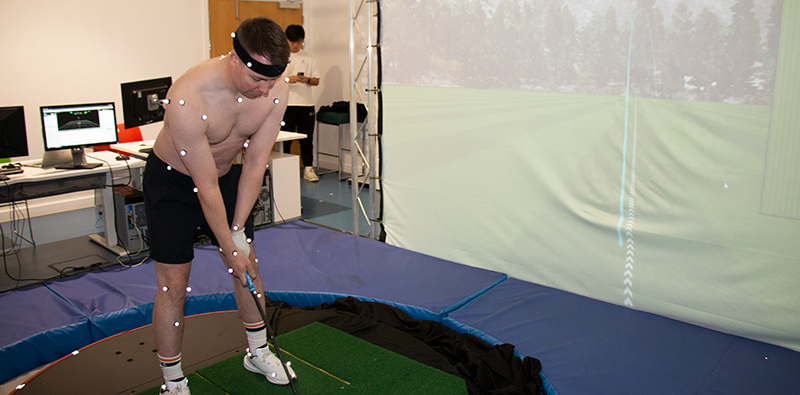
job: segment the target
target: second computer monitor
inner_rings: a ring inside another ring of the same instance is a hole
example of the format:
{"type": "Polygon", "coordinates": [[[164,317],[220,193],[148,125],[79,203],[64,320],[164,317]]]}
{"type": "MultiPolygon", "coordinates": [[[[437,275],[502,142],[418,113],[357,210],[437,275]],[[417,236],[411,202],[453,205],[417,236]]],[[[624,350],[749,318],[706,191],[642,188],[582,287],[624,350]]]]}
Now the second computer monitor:
{"type": "Polygon", "coordinates": [[[164,109],[161,102],[166,99],[167,93],[172,83],[171,77],[165,77],[156,79],[122,83],[121,86],[123,111],[125,128],[127,129],[152,123],[162,121],[164,117],[164,109]]]}

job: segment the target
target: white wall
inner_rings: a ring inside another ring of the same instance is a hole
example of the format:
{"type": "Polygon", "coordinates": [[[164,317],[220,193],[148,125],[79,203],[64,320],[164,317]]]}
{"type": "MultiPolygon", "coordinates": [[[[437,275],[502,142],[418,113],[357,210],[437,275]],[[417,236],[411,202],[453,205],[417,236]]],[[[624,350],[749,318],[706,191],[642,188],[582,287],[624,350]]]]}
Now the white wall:
{"type": "Polygon", "coordinates": [[[192,65],[208,57],[208,43],[207,2],[203,0],[144,0],[133,2],[90,0],[46,0],[35,2],[9,1],[0,3],[0,47],[4,56],[3,71],[0,75],[0,105],[25,105],[30,158],[40,158],[43,152],[38,106],[47,105],[107,101],[116,101],[118,122],[122,122],[120,83],[166,76],[176,78],[192,65]]]}
{"type": "MultiPolygon", "coordinates": [[[[3,55],[0,77],[0,106],[24,105],[30,156],[13,159],[17,161],[40,158],[44,153],[38,107],[46,105],[107,101],[116,101],[118,123],[122,122],[120,83],[169,76],[176,80],[187,68],[209,57],[208,0],[143,0],[132,2],[89,0],[44,0],[39,2],[8,1],[0,2],[0,51],[3,55]]],[[[318,107],[349,98],[349,0],[304,0],[304,13],[307,50],[315,56],[322,76],[320,86],[315,89],[318,107]]],[[[33,226],[37,244],[98,232],[96,210],[86,208],[94,206],[94,193],[87,191],[29,201],[31,216],[35,217],[33,226]]],[[[323,126],[320,143],[324,152],[336,152],[338,128],[323,126]]],[[[160,129],[160,123],[141,127],[144,139],[154,139],[160,129]]],[[[0,209],[0,223],[11,218],[8,209],[0,209]]],[[[323,166],[337,167],[334,158],[323,166]]]]}
{"type": "MultiPolygon", "coordinates": [[[[350,0],[304,0],[304,27],[306,31],[306,50],[316,58],[319,71],[321,75],[320,85],[314,89],[317,107],[329,105],[337,101],[349,100],[350,94],[350,10],[350,0]]],[[[338,126],[319,124],[319,152],[336,153],[338,145],[338,136],[339,130],[338,126]]],[[[337,169],[337,159],[329,156],[319,155],[319,165],[324,168],[337,169]]],[[[351,163],[347,160],[345,164],[351,163]]]]}
{"type": "MultiPolygon", "coordinates": [[[[44,152],[39,117],[39,106],[46,105],[109,101],[116,101],[118,123],[122,122],[120,83],[167,76],[178,77],[191,65],[208,58],[208,13],[206,0],[143,0],[132,2],[89,0],[45,0],[36,2],[14,1],[0,2],[0,51],[3,55],[0,77],[0,106],[24,105],[28,134],[29,156],[14,160],[39,159],[44,152]]],[[[29,201],[31,215],[36,217],[33,225],[37,243],[43,243],[97,232],[95,209],[85,209],[94,205],[94,193],[87,191],[50,198],[29,201]]],[[[142,129],[145,138],[155,138],[160,127],[153,125],[142,129]]],[[[0,221],[8,221],[10,215],[7,209],[0,212],[0,221]]],[[[3,228],[8,233],[8,223],[3,228]]]]}

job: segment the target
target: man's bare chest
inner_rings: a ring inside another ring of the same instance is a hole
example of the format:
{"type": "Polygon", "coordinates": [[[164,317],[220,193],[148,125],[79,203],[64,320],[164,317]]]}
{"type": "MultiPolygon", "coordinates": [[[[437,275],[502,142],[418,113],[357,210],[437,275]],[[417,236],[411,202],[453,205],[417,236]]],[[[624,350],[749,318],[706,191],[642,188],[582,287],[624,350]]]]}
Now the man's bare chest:
{"type": "Polygon", "coordinates": [[[206,115],[208,126],[207,136],[211,144],[219,143],[229,139],[238,140],[246,139],[258,130],[263,124],[269,112],[264,109],[256,106],[242,104],[239,106],[212,106],[206,115]]]}

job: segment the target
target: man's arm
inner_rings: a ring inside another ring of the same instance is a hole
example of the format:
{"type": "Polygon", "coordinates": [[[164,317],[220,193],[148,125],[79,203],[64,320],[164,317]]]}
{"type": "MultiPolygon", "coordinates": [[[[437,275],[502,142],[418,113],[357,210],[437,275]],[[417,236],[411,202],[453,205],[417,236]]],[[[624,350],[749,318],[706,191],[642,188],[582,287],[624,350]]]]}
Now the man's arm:
{"type": "Polygon", "coordinates": [[[247,147],[238,189],[237,200],[233,223],[243,226],[251,212],[261,188],[270,153],[274,145],[280,130],[280,126],[286,107],[288,95],[288,86],[281,80],[276,83],[269,98],[265,98],[260,100],[269,100],[269,106],[273,106],[264,122],[256,132],[251,136],[247,147]],[[278,104],[272,104],[275,98],[279,100],[278,104]]]}
{"type": "MultiPolygon", "coordinates": [[[[188,94],[177,89],[175,93],[179,96],[182,92],[187,97],[193,97],[193,100],[187,100],[184,105],[174,106],[175,98],[170,108],[166,113],[164,122],[175,149],[197,188],[197,193],[206,221],[217,239],[223,251],[222,255],[226,266],[234,270],[233,274],[240,278],[242,285],[247,286],[244,274],[250,267],[246,254],[231,255],[237,249],[231,237],[227,219],[227,215],[218,182],[218,172],[207,136],[209,125],[208,120],[203,118],[205,102],[197,95],[188,94]]],[[[256,277],[258,273],[251,273],[251,277],[256,277]]]]}

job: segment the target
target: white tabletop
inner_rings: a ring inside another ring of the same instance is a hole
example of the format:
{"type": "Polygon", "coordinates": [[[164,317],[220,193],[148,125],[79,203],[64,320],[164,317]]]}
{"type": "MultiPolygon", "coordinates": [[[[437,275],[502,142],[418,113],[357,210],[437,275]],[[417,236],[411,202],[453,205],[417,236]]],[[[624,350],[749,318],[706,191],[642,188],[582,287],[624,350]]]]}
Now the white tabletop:
{"type": "MultiPolygon", "coordinates": [[[[111,145],[111,148],[133,155],[145,156],[148,154],[140,152],[141,149],[152,149],[155,140],[145,140],[143,141],[115,144],[111,145]]],[[[287,141],[303,139],[308,135],[304,134],[284,131],[280,131],[275,143],[287,141]]]]}
{"type": "MultiPolygon", "coordinates": [[[[44,181],[91,174],[102,173],[106,173],[110,170],[115,171],[129,168],[135,168],[144,166],[145,162],[136,158],[132,158],[127,161],[115,159],[119,154],[114,152],[106,151],[99,152],[86,152],[87,163],[101,163],[102,165],[92,169],[62,169],[34,167],[30,165],[38,161],[28,161],[22,162],[23,173],[15,174],[8,174],[9,180],[1,182],[9,185],[26,182],[31,182],[44,181]]],[[[41,159],[37,162],[41,163],[41,159]]]]}

